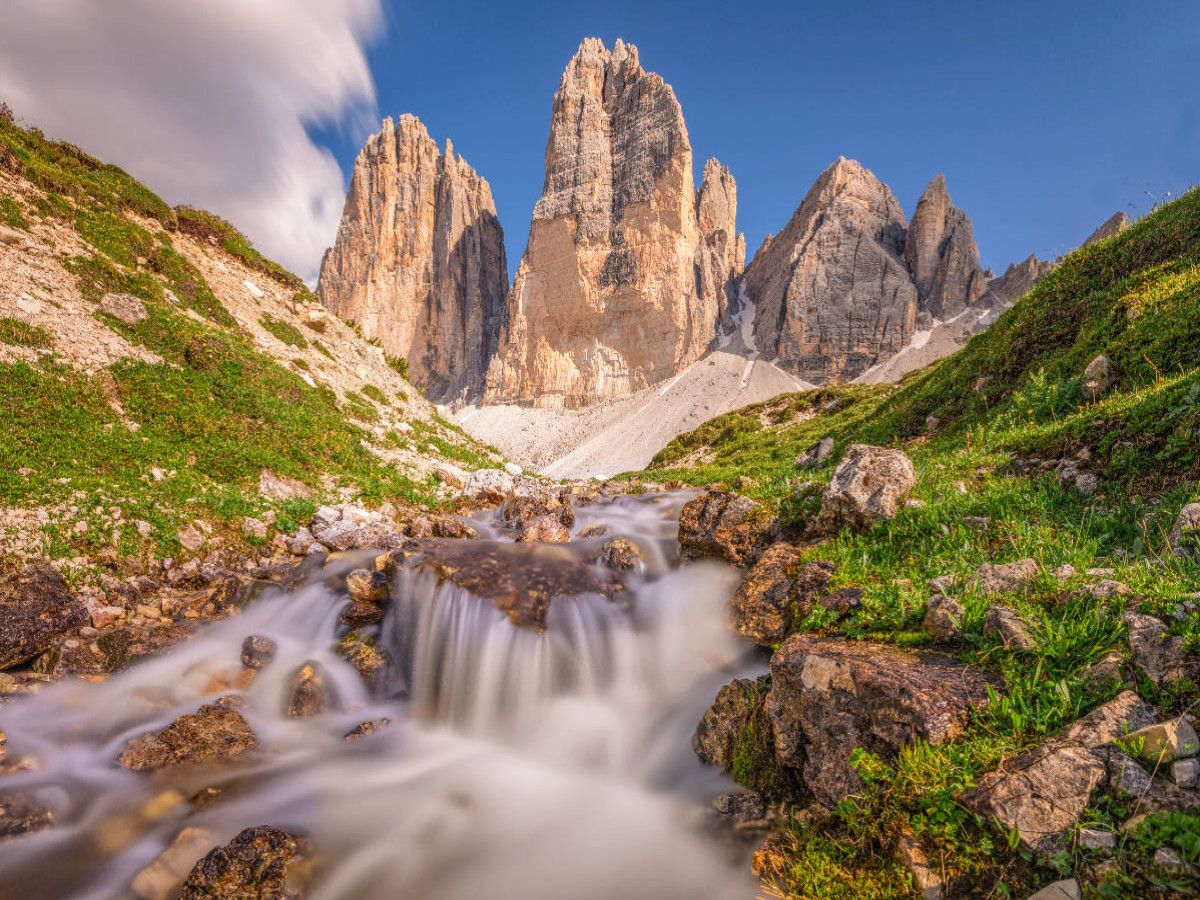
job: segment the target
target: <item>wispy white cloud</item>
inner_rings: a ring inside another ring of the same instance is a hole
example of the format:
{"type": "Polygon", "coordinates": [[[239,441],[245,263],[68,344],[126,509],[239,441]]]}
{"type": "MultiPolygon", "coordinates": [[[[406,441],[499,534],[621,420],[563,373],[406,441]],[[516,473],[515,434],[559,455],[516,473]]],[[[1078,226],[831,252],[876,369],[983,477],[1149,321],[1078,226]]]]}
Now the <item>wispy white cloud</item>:
{"type": "Polygon", "coordinates": [[[375,121],[375,88],[363,48],[384,26],[378,0],[5,0],[0,31],[0,99],[52,136],[77,143],[93,154],[119,164],[173,203],[200,205],[228,218],[248,234],[261,251],[309,279],[315,274],[322,252],[333,240],[344,197],[344,178],[332,154],[311,141],[305,125],[343,123],[364,133],[375,121]]]}

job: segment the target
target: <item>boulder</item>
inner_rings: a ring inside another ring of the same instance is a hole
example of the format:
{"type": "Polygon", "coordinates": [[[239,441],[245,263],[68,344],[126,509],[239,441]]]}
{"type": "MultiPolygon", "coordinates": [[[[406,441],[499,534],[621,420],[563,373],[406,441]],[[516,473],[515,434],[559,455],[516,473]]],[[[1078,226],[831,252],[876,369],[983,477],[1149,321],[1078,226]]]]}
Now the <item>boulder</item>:
{"type": "Polygon", "coordinates": [[[609,568],[621,571],[632,571],[645,562],[641,549],[631,540],[623,537],[614,537],[606,541],[602,546],[600,554],[600,561],[609,568]]]}
{"type": "Polygon", "coordinates": [[[294,478],[278,475],[265,469],[260,472],[258,487],[258,494],[264,498],[277,501],[300,500],[310,499],[315,496],[315,491],[305,483],[294,478]]]}
{"type": "Polygon", "coordinates": [[[1014,610],[993,603],[988,609],[985,616],[983,632],[985,636],[999,638],[1006,649],[1025,651],[1034,650],[1035,644],[1026,631],[1027,625],[1023,618],[1014,610]]]}
{"type": "Polygon", "coordinates": [[[229,844],[214,849],[198,862],[184,881],[178,900],[302,900],[306,884],[311,878],[311,851],[306,840],[302,837],[268,826],[257,826],[241,831],[229,844]]]}
{"type": "Polygon", "coordinates": [[[1093,359],[1084,370],[1083,381],[1080,387],[1080,397],[1085,402],[1092,402],[1107,393],[1112,387],[1114,382],[1111,363],[1106,356],[1100,355],[1093,359]]]}
{"type": "Polygon", "coordinates": [[[1183,636],[1170,634],[1165,623],[1154,617],[1131,610],[1124,613],[1123,620],[1128,627],[1130,647],[1134,664],[1157,686],[1174,684],[1186,678],[1200,678],[1200,657],[1186,650],[1186,640],[1183,636]]]}
{"type": "Polygon", "coordinates": [[[926,631],[932,636],[940,640],[951,640],[960,635],[965,614],[965,610],[958,602],[943,594],[933,594],[927,603],[926,613],[923,624],[926,631]]]}
{"type": "Polygon", "coordinates": [[[836,564],[824,561],[811,562],[801,568],[799,551],[791,545],[781,542],[771,545],[746,576],[731,600],[729,607],[731,623],[739,635],[764,647],[772,647],[785,639],[811,611],[818,595],[826,590],[836,570],[836,564]]]}
{"type": "Polygon", "coordinates": [[[1016,593],[1022,591],[1037,578],[1040,570],[1036,560],[1027,558],[1010,563],[998,564],[987,563],[979,567],[966,583],[966,591],[973,591],[985,597],[1001,593],[1016,593]]]}
{"type": "Polygon", "coordinates": [[[1174,554],[1178,556],[1195,554],[1196,550],[1200,545],[1200,503],[1189,503],[1180,511],[1169,537],[1169,544],[1174,554]]]}
{"type": "Polygon", "coordinates": [[[802,454],[796,457],[794,462],[795,468],[804,470],[815,468],[831,456],[834,450],[834,440],[830,437],[825,437],[812,445],[802,454]]]}
{"type": "Polygon", "coordinates": [[[832,534],[845,527],[856,532],[865,531],[894,516],[900,508],[904,498],[917,482],[911,459],[902,451],[857,444],[849,446],[822,497],[821,509],[811,526],[812,532],[820,534],[832,534]]]}
{"type": "Polygon", "coordinates": [[[679,539],[684,556],[690,558],[719,557],[739,567],[751,566],[768,547],[778,528],[778,520],[761,504],[741,495],[719,491],[710,491],[685,505],[680,516],[679,539]]]}
{"type": "Polygon", "coordinates": [[[1043,857],[1049,857],[1069,843],[1079,819],[1088,807],[1096,790],[1109,780],[1107,744],[1131,730],[1153,722],[1154,711],[1128,690],[1082,718],[1040,746],[1022,753],[981,778],[976,787],[967,790],[959,799],[967,808],[1008,831],[1017,828],[1024,849],[1043,857]]]}
{"type": "Polygon", "coordinates": [[[118,759],[121,766],[134,771],[148,771],[189,764],[231,760],[257,749],[259,745],[256,736],[240,712],[230,707],[214,704],[205,704],[196,713],[182,716],[161,732],[148,734],[129,743],[118,759]]]}
{"type": "Polygon", "coordinates": [[[90,617],[86,606],[71,592],[62,576],[48,564],[37,563],[0,578],[0,671],[29,661],[50,647],[57,636],[89,623],[90,617]]]}
{"type": "Polygon", "coordinates": [[[144,303],[138,297],[124,293],[109,293],[102,298],[99,305],[100,311],[113,317],[128,326],[134,326],[150,317],[144,303]]]}
{"type": "Polygon", "coordinates": [[[766,706],[774,730],[775,752],[780,764],[802,770],[806,786],[820,802],[831,806],[862,789],[862,783],[849,761],[853,751],[860,748],[887,758],[918,739],[936,746],[954,740],[964,732],[971,709],[987,704],[989,680],[984,675],[941,656],[911,652],[887,645],[800,634],[792,636],[771,658],[771,687],[766,706]]]}
{"type": "Polygon", "coordinates": [[[274,640],[266,636],[254,634],[247,637],[243,642],[241,649],[240,659],[244,667],[253,670],[260,670],[274,660],[278,648],[274,640]]]}

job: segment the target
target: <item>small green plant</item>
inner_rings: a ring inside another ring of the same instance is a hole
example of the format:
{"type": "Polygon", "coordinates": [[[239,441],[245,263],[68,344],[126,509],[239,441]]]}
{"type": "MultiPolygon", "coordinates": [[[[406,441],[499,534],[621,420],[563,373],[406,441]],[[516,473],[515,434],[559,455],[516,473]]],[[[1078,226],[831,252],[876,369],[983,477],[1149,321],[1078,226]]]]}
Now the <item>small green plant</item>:
{"type": "Polygon", "coordinates": [[[29,223],[23,213],[21,205],[13,198],[9,196],[2,196],[0,200],[0,223],[10,228],[25,230],[29,228],[29,223]]]}
{"type": "Polygon", "coordinates": [[[386,356],[385,358],[389,366],[403,378],[408,380],[408,366],[407,359],[403,357],[398,357],[386,356]]]}
{"type": "Polygon", "coordinates": [[[278,320],[266,314],[260,318],[259,323],[262,327],[283,343],[296,348],[304,348],[308,347],[308,342],[299,329],[289,323],[278,320]]]}
{"type": "Polygon", "coordinates": [[[49,332],[42,328],[14,318],[0,318],[0,343],[31,348],[50,348],[53,344],[53,337],[49,332]]]}
{"type": "Polygon", "coordinates": [[[388,402],[386,394],[379,388],[370,384],[365,384],[362,389],[362,393],[367,397],[382,405],[386,406],[388,402]]]}

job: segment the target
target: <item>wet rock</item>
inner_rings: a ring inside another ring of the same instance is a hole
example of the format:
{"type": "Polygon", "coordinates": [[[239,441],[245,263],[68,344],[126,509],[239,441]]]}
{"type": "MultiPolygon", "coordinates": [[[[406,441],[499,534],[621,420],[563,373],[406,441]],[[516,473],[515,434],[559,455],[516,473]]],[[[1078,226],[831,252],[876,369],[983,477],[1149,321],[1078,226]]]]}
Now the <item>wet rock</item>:
{"type": "Polygon", "coordinates": [[[137,874],[131,885],[134,896],[140,900],[172,900],[178,893],[185,879],[201,858],[217,844],[217,838],[205,828],[187,827],[182,830],[173,841],[152,863],[137,874]]]}
{"type": "Polygon", "coordinates": [[[1177,518],[1169,537],[1169,545],[1175,555],[1194,555],[1200,544],[1200,503],[1188,503],[1181,511],[1177,518]]]}
{"type": "Polygon", "coordinates": [[[352,601],[342,609],[338,619],[339,623],[350,628],[363,628],[381,623],[385,617],[386,611],[381,605],[372,602],[352,601]]]}
{"type": "Polygon", "coordinates": [[[1021,616],[1015,611],[993,603],[988,609],[985,615],[983,632],[985,636],[998,637],[1006,649],[1024,651],[1034,650],[1035,644],[1026,631],[1027,625],[1021,616]]]}
{"type": "Polygon", "coordinates": [[[1081,400],[1086,403],[1094,401],[1108,392],[1114,386],[1111,362],[1106,356],[1100,355],[1093,359],[1084,370],[1082,383],[1079,391],[1081,400]]]}
{"type": "Polygon", "coordinates": [[[1157,686],[1174,684],[1184,679],[1195,679],[1200,677],[1200,657],[1187,651],[1184,636],[1169,634],[1167,625],[1157,618],[1130,610],[1122,617],[1128,628],[1130,646],[1134,664],[1157,686]]]}
{"type": "Polygon", "coordinates": [[[1078,882],[1074,879],[1067,879],[1053,883],[1030,896],[1027,900],[1080,900],[1081,894],[1078,882]]]}
{"type": "Polygon", "coordinates": [[[858,747],[891,759],[904,746],[922,738],[934,746],[956,739],[965,729],[971,708],[986,705],[988,678],[945,657],[917,654],[886,645],[799,634],[792,637],[771,657],[771,687],[766,706],[774,729],[775,753],[781,764],[802,770],[806,786],[820,802],[831,805],[862,789],[862,783],[849,761],[851,753],[858,747]]]}
{"type": "Polygon", "coordinates": [[[256,736],[240,712],[232,708],[215,704],[205,704],[196,713],[182,716],[161,732],[148,734],[129,743],[118,759],[121,766],[134,771],[154,770],[188,764],[230,760],[257,749],[259,745],[256,736]]]}
{"type": "Polygon", "coordinates": [[[866,531],[895,516],[904,498],[917,483],[911,459],[902,451],[857,444],[848,447],[822,497],[821,509],[811,526],[812,533],[832,534],[843,528],[856,532],[866,531]]]}
{"type": "Polygon", "coordinates": [[[268,826],[257,826],[241,831],[229,844],[212,850],[195,866],[184,881],[179,900],[300,900],[311,877],[312,854],[307,841],[302,837],[268,826]]]}
{"type": "Polygon", "coordinates": [[[757,707],[761,707],[770,685],[770,679],[764,675],[756,679],[736,679],[720,689],[713,703],[705,712],[691,739],[693,750],[702,761],[723,771],[731,771],[738,751],[741,736],[757,707]]]}
{"type": "Polygon", "coordinates": [[[321,714],[333,702],[332,689],[328,684],[323,667],[318,662],[308,661],[301,666],[291,675],[289,691],[290,698],[286,712],[289,718],[307,718],[321,714]]]}
{"type": "Polygon", "coordinates": [[[392,725],[392,721],[386,717],[380,719],[367,721],[362,723],[347,733],[344,737],[345,740],[350,741],[358,740],[372,735],[388,728],[392,725]]]}
{"type": "Polygon", "coordinates": [[[618,537],[610,539],[603,544],[600,554],[600,561],[609,568],[621,571],[630,571],[637,568],[644,560],[643,554],[636,544],[628,538],[618,537]]]}
{"type": "Polygon", "coordinates": [[[690,558],[719,557],[739,567],[751,566],[769,546],[778,528],[778,521],[762,504],[738,494],[716,491],[710,491],[685,505],[680,516],[679,540],[684,555],[690,558]]]}
{"type": "Polygon", "coordinates": [[[34,671],[48,675],[107,675],[123,671],[140,662],[163,654],[173,649],[193,634],[198,626],[190,621],[143,625],[124,622],[111,628],[103,629],[89,636],[71,635],[56,638],[49,648],[33,662],[34,671]]]}
{"type": "Polygon", "coordinates": [[[1112,701],[1096,709],[1043,744],[1005,762],[1002,768],[984,776],[975,787],[965,792],[960,799],[967,808],[991,821],[996,821],[1007,831],[1017,828],[1023,848],[1046,858],[1067,845],[1079,819],[1090,803],[1094,792],[1109,779],[1107,744],[1127,731],[1153,720],[1153,711],[1132,692],[1124,692],[1112,701]]]}
{"type": "Polygon", "coordinates": [[[570,539],[569,531],[556,516],[544,515],[531,520],[520,522],[516,541],[522,543],[534,542],[543,543],[567,543],[570,539]]]}
{"type": "Polygon", "coordinates": [[[515,526],[545,517],[550,517],[558,521],[564,528],[569,529],[574,525],[575,517],[568,490],[556,492],[546,490],[530,496],[519,496],[506,500],[501,506],[499,511],[501,520],[507,525],[515,526]]]}
{"type": "Polygon", "coordinates": [[[364,636],[356,631],[351,631],[339,641],[336,651],[340,657],[346,661],[357,671],[369,690],[375,690],[380,684],[385,674],[390,668],[393,661],[390,653],[373,639],[364,636]]]}
{"type": "Polygon", "coordinates": [[[940,640],[952,640],[960,634],[966,610],[956,601],[942,594],[934,594],[928,601],[926,614],[924,620],[924,628],[932,636],[940,640]]]}
{"type": "Polygon", "coordinates": [[[260,473],[258,488],[259,495],[267,499],[282,501],[301,499],[306,500],[315,496],[315,491],[305,483],[291,477],[281,476],[264,469],[260,473]]]}
{"type": "Polygon", "coordinates": [[[742,791],[738,792],[722,794],[715,797],[712,802],[713,809],[721,817],[735,823],[744,823],[757,821],[763,819],[767,813],[766,803],[761,795],[755,792],[742,791]]]}
{"type": "Polygon", "coordinates": [[[37,563],[0,578],[0,670],[7,669],[33,659],[49,647],[57,636],[87,624],[90,618],[87,608],[70,590],[61,575],[47,564],[37,563]]]}
{"type": "Polygon", "coordinates": [[[731,622],[739,635],[764,647],[772,647],[786,638],[811,611],[818,596],[826,590],[836,570],[834,562],[814,561],[800,568],[800,552],[791,545],[781,542],[772,545],[749,572],[731,600],[729,608],[731,622]]]}
{"type": "Polygon", "coordinates": [[[795,458],[794,465],[797,469],[805,470],[815,468],[831,456],[834,450],[834,440],[830,437],[825,437],[809,447],[806,451],[795,458]]]}
{"type": "Polygon", "coordinates": [[[966,583],[966,589],[985,597],[1001,593],[1014,593],[1022,591],[1036,579],[1040,570],[1036,560],[1027,558],[1010,563],[996,565],[987,563],[979,567],[966,583]]]}
{"type": "Polygon", "coordinates": [[[249,636],[243,641],[240,658],[243,666],[248,669],[260,670],[274,660],[278,648],[276,642],[272,639],[262,635],[254,634],[249,636]]]}
{"type": "Polygon", "coordinates": [[[347,591],[352,601],[363,603],[382,605],[388,601],[390,594],[389,582],[385,574],[364,569],[356,569],[347,574],[345,580],[347,591]]]}
{"type": "Polygon", "coordinates": [[[1149,725],[1132,732],[1122,738],[1120,742],[1122,746],[1156,766],[1169,764],[1176,760],[1191,757],[1200,752],[1200,739],[1189,722],[1182,718],[1149,725]]]}
{"type": "Polygon", "coordinates": [[[586,526],[577,533],[577,538],[582,540],[608,536],[611,532],[611,528],[607,525],[598,523],[592,525],[586,526]]]}
{"type": "Polygon", "coordinates": [[[18,792],[0,793],[0,841],[47,828],[53,824],[53,814],[50,808],[40,803],[30,795],[18,792]]]}

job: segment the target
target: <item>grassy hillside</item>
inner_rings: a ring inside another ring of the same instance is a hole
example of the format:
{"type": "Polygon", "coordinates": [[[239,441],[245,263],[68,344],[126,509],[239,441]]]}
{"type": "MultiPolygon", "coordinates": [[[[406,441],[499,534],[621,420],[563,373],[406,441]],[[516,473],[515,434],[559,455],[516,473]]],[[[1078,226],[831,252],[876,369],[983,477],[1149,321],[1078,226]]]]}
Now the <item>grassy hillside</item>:
{"type": "Polygon", "coordinates": [[[48,510],[44,549],[52,556],[178,554],[177,528],[195,518],[229,526],[244,515],[279,514],[279,528],[294,527],[315,503],[270,504],[256,494],[261,469],[303,480],[323,497],[356,496],[370,503],[438,504],[446,491],[428,472],[428,463],[446,459],[469,469],[492,464],[491,453],[442,420],[403,378],[404,360],[389,360],[338,321],[300,313],[317,305],[298,277],[260,255],[232,225],[204,211],[170,206],[122,170],[0,117],[0,270],[12,280],[0,300],[0,507],[48,510]],[[125,353],[98,370],[80,348],[87,342],[104,344],[111,337],[146,352],[125,353]],[[130,324],[100,306],[110,294],[130,294],[144,304],[145,318],[130,324]],[[49,319],[77,310],[90,329],[79,336],[48,326],[49,319]],[[231,284],[250,315],[231,306],[231,284]],[[149,535],[134,530],[135,519],[152,525],[149,535]],[[210,280],[214,271],[230,282],[222,289],[210,280]],[[245,294],[250,278],[265,286],[245,294]],[[29,269],[32,249],[41,269],[29,269]]]}
{"type": "MultiPolygon", "coordinates": [[[[1121,611],[1135,605],[1164,618],[1194,652],[1200,648],[1200,614],[1185,602],[1200,586],[1200,564],[1171,555],[1166,538],[1182,505],[1198,498],[1200,406],[1200,190],[1195,190],[1109,240],[1080,250],[962,351],[890,387],[842,386],[782,397],[716,418],[667,446],[639,478],[700,484],[752,478],[742,492],[771,503],[796,537],[811,511],[813,488],[798,487],[809,478],[823,487],[848,443],[900,446],[912,457],[919,477],[915,505],[872,533],[856,537],[845,533],[803,554],[839,563],[835,584],[865,588],[863,608],[840,622],[819,613],[796,625],[798,630],[842,632],[851,637],[918,646],[932,641],[921,626],[931,577],[967,577],[981,564],[1034,557],[1044,573],[1026,593],[1006,599],[1028,620],[1037,649],[1011,652],[981,632],[987,601],[967,595],[963,641],[955,648],[963,659],[1004,676],[1005,699],[977,717],[966,740],[944,748],[915,747],[890,764],[863,759],[870,791],[836,809],[830,820],[792,826],[769,873],[779,897],[907,897],[907,875],[893,857],[899,833],[914,830],[933,850],[934,863],[966,896],[1021,896],[1068,873],[1080,876],[1087,896],[1125,897],[1165,884],[1183,892],[1200,889],[1196,876],[1166,877],[1149,863],[1157,846],[1179,846],[1182,832],[1200,833],[1200,816],[1156,817],[1124,841],[1124,866],[1102,883],[1093,873],[1100,856],[1078,848],[1051,861],[1026,859],[1000,833],[955,802],[957,792],[1023,748],[1030,747],[1115,694],[1118,684],[1089,684],[1089,668],[1110,650],[1130,654],[1121,611]],[[1064,600],[1070,592],[1100,580],[1087,570],[1106,569],[1137,593],[1134,598],[1064,600]],[[1095,400],[1081,395],[1082,371],[1100,353],[1112,360],[1114,390],[1095,400]],[[1040,461],[1068,458],[1099,480],[1096,492],[1085,494],[1040,461]],[[836,453],[814,472],[797,471],[793,458],[826,434],[835,438],[836,453]],[[1079,573],[1061,583],[1050,573],[1069,563],[1079,573]]],[[[1168,714],[1190,710],[1200,697],[1200,686],[1186,681],[1161,690],[1138,675],[1138,693],[1168,714]]],[[[1134,808],[1130,798],[1113,797],[1093,809],[1097,826],[1119,826],[1134,808]]]]}

